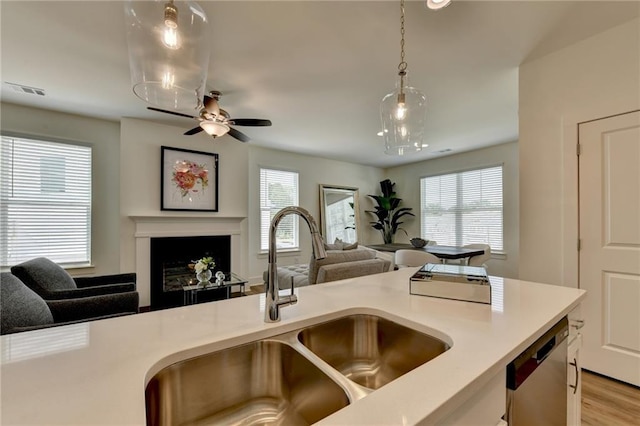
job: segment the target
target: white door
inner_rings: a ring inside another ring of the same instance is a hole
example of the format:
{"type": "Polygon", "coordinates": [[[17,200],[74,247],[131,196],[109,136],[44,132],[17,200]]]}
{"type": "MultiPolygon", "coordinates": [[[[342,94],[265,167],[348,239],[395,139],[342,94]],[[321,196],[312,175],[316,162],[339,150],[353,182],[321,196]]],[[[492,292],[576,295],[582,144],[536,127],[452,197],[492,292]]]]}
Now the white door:
{"type": "Polygon", "coordinates": [[[633,112],[578,125],[581,150],[579,161],[579,230],[581,242],[579,276],[580,287],[588,291],[582,310],[585,321],[583,336],[582,367],[610,377],[640,386],[640,112],[633,112]]]}

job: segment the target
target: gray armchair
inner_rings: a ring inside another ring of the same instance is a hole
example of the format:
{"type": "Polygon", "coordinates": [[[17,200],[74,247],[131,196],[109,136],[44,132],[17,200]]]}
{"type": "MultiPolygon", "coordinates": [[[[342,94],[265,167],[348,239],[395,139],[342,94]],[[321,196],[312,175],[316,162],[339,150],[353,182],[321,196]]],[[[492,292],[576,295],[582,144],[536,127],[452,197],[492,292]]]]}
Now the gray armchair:
{"type": "Polygon", "coordinates": [[[36,293],[46,300],[55,300],[113,294],[136,291],[136,273],[131,273],[108,275],[93,277],[83,277],[73,278],[59,265],[44,257],[39,257],[11,267],[11,272],[36,293]]]}
{"type": "Polygon", "coordinates": [[[46,301],[24,284],[19,278],[8,272],[0,273],[0,287],[2,294],[0,301],[0,334],[5,334],[102,319],[137,313],[139,302],[138,292],[131,292],[61,300],[54,300],[46,301]]]}

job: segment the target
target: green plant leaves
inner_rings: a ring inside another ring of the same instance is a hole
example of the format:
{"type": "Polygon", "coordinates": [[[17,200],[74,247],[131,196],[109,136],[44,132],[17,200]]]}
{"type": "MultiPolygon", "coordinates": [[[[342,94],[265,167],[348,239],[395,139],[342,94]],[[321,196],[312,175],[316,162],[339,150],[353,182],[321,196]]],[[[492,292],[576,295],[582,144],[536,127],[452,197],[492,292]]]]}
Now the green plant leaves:
{"type": "Polygon", "coordinates": [[[381,231],[383,238],[385,244],[393,243],[394,234],[400,229],[407,234],[405,230],[399,227],[403,222],[398,220],[405,216],[416,216],[411,212],[412,208],[406,207],[399,208],[402,199],[396,197],[396,193],[392,191],[395,184],[388,179],[380,182],[381,191],[383,195],[367,195],[377,202],[378,206],[375,206],[375,210],[368,210],[365,212],[375,215],[378,220],[374,222],[370,222],[373,228],[381,231]]]}

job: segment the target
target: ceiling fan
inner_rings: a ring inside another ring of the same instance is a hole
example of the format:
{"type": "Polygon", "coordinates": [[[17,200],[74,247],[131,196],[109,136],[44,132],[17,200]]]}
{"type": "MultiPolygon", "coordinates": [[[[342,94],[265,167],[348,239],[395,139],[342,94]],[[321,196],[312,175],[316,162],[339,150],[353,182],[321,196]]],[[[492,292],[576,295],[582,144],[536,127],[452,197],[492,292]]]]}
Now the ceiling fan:
{"type": "Polygon", "coordinates": [[[212,90],[209,94],[204,96],[203,106],[200,111],[199,116],[193,116],[173,111],[166,110],[153,107],[146,107],[150,110],[156,111],[179,116],[194,119],[200,122],[199,126],[185,132],[184,135],[193,135],[203,131],[215,138],[227,134],[243,142],[248,142],[250,139],[247,135],[231,127],[231,125],[246,126],[272,126],[272,121],[265,119],[239,118],[231,118],[228,112],[220,108],[218,102],[221,96],[221,92],[212,90]]]}

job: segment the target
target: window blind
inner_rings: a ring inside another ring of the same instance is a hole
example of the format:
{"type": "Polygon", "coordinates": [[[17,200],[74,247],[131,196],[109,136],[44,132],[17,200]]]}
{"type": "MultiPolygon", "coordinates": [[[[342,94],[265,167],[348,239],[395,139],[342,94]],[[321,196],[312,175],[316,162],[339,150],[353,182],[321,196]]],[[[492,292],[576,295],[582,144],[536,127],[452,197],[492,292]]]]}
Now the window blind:
{"type": "MultiPolygon", "coordinates": [[[[260,204],[261,250],[268,250],[269,246],[269,231],[271,222],[276,213],[283,208],[289,206],[298,205],[298,173],[294,172],[279,170],[260,168],[260,204]]],[[[297,249],[299,246],[298,233],[298,215],[287,215],[279,224],[276,236],[276,245],[277,249],[297,249]]]]}
{"type": "Polygon", "coordinates": [[[92,152],[90,147],[49,141],[18,138],[2,136],[0,148],[0,248],[0,261],[3,266],[10,266],[35,257],[44,256],[59,264],[85,264],[91,262],[91,182],[92,152]]]}
{"type": "Polygon", "coordinates": [[[434,240],[440,245],[462,246],[473,243],[483,243],[491,246],[492,251],[503,251],[503,170],[502,166],[493,167],[421,178],[421,236],[426,239],[434,240]]]}

